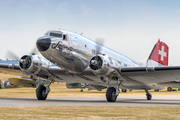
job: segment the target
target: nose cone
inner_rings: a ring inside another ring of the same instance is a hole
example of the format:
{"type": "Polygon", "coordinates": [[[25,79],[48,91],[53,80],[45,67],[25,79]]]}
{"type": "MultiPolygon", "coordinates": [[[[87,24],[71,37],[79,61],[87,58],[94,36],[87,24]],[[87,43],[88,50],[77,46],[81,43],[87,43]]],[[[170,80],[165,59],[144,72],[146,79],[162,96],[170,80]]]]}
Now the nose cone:
{"type": "Polygon", "coordinates": [[[50,47],[51,43],[51,39],[46,37],[42,37],[38,39],[36,43],[36,45],[39,51],[45,51],[50,47]]]}

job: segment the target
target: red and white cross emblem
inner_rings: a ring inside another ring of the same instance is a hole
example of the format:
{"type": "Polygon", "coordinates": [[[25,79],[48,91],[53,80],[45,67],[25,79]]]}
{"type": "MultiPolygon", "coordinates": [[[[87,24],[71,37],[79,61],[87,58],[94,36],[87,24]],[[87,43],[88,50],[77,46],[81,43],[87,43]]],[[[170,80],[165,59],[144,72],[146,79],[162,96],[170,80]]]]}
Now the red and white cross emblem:
{"type": "Polygon", "coordinates": [[[159,50],[159,55],[161,55],[161,61],[165,60],[164,59],[164,56],[165,58],[167,54],[164,50],[164,46],[162,46],[162,50],[159,50]]]}

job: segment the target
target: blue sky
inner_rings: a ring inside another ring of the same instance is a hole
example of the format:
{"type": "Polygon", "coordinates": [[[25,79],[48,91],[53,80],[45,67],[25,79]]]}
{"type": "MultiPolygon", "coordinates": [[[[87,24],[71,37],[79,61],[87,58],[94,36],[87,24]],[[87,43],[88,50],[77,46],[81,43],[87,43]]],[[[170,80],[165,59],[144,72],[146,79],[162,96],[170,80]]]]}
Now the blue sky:
{"type": "Polygon", "coordinates": [[[176,0],[170,1],[172,0],[0,0],[0,52],[1,50],[0,58],[4,58],[4,56],[7,50],[10,50],[20,56],[29,52],[35,45],[36,41],[39,37],[43,36],[46,31],[50,29],[60,28],[70,30],[79,33],[83,32],[83,35],[89,38],[94,39],[98,37],[104,38],[106,40],[104,44],[108,47],[113,49],[137,61],[145,62],[158,38],[165,42],[169,45],[170,50],[169,63],[173,65],[180,65],[180,47],[179,49],[180,41],[180,1],[176,0]]]}

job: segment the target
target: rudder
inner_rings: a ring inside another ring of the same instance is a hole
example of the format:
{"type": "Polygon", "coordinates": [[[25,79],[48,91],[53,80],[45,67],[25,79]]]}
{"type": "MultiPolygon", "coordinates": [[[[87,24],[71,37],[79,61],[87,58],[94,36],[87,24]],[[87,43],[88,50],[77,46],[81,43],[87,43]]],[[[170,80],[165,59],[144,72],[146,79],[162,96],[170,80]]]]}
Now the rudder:
{"type": "Polygon", "coordinates": [[[159,38],[158,41],[155,45],[147,61],[147,66],[168,66],[168,60],[169,52],[169,48],[166,43],[162,42],[159,38]]]}

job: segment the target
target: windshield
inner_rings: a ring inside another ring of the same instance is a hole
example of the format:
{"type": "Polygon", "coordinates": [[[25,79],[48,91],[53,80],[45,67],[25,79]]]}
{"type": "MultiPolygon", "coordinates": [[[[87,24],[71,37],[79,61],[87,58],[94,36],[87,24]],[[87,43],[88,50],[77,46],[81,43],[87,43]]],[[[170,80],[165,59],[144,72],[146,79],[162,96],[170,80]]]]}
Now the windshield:
{"type": "Polygon", "coordinates": [[[50,32],[49,36],[57,37],[62,38],[62,34],[60,33],[54,32],[50,32]]]}
{"type": "Polygon", "coordinates": [[[44,36],[48,36],[49,34],[49,32],[46,32],[44,36]]]}

